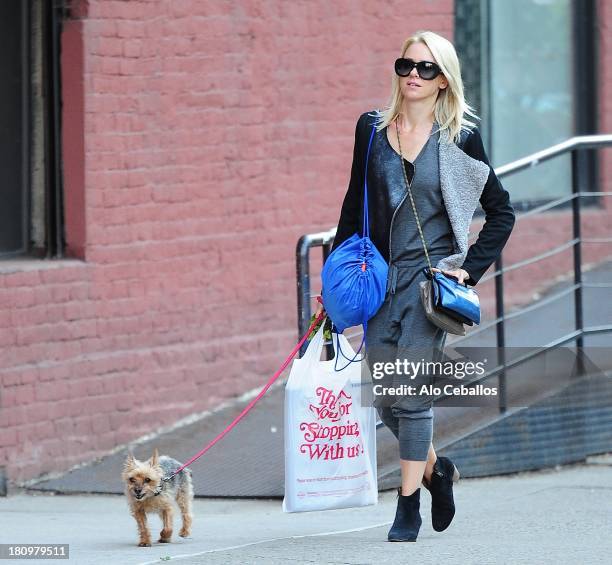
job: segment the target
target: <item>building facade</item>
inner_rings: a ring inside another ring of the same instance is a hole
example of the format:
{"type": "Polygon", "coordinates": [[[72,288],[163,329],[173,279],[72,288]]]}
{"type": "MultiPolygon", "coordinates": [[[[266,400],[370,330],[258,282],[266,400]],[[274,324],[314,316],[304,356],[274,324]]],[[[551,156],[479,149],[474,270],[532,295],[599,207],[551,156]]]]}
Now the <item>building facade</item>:
{"type": "MultiPolygon", "coordinates": [[[[457,42],[469,99],[483,119],[482,130],[493,165],[498,166],[577,134],[612,131],[610,36],[603,33],[612,22],[612,5],[604,0],[572,3],[568,0],[443,0],[396,2],[220,2],[201,0],[6,0],[0,24],[10,47],[0,57],[5,80],[1,86],[3,199],[0,216],[0,468],[10,480],[22,482],[93,459],[189,415],[202,413],[261,385],[295,344],[295,244],[302,234],[329,229],[336,222],[349,177],[355,121],[363,111],[386,104],[394,61],[405,38],[417,29],[431,29],[457,42]]],[[[571,237],[571,217],[565,208],[519,222],[503,256],[506,266],[571,237]]],[[[519,212],[571,191],[567,159],[505,181],[519,212]]],[[[571,250],[506,278],[507,301],[512,304],[571,272],[571,250]]],[[[611,199],[593,198],[583,212],[584,230],[591,236],[611,234],[611,199]]],[[[611,190],[611,158],[603,151],[587,162],[592,190],[611,190]]],[[[611,256],[609,244],[582,249],[586,262],[596,264],[611,256]]],[[[492,284],[481,289],[485,301],[492,295],[492,284]]]]}

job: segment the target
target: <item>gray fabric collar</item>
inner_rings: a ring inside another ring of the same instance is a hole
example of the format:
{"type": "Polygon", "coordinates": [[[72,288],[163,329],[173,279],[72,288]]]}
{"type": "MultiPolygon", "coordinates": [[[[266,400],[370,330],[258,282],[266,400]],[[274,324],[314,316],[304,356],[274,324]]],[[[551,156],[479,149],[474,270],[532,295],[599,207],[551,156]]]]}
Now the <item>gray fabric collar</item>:
{"type": "Polygon", "coordinates": [[[449,141],[448,133],[443,131],[439,145],[439,162],[441,190],[446,209],[453,231],[458,248],[455,254],[443,258],[435,266],[440,269],[451,270],[460,268],[464,262],[468,251],[468,240],[470,224],[489,175],[490,167],[485,163],[469,156],[459,147],[454,143],[449,141]]]}

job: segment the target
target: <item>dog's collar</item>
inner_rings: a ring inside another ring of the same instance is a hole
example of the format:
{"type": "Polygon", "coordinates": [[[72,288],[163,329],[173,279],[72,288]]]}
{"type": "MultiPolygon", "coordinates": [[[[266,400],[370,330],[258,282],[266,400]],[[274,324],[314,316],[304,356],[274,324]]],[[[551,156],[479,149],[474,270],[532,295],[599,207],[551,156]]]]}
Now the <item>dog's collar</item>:
{"type": "Polygon", "coordinates": [[[159,484],[156,488],[154,492],[154,496],[156,496],[160,495],[163,489],[164,485],[165,482],[169,481],[172,477],[162,477],[162,478],[159,484]]]}

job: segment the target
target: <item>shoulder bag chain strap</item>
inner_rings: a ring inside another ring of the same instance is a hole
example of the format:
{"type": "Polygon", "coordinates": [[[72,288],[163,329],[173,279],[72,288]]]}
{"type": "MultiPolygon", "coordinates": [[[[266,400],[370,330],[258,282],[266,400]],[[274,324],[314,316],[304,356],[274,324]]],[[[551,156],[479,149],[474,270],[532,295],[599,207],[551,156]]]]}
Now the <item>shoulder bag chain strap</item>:
{"type": "Polygon", "coordinates": [[[406,172],[405,167],[403,155],[401,150],[401,146],[397,118],[396,119],[396,131],[397,135],[401,161],[402,169],[412,206],[413,210],[416,220],[418,229],[421,239],[425,253],[427,262],[431,273],[433,276],[433,271],[423,233],[421,227],[415,204],[412,195],[410,185],[408,181],[406,172]]]}

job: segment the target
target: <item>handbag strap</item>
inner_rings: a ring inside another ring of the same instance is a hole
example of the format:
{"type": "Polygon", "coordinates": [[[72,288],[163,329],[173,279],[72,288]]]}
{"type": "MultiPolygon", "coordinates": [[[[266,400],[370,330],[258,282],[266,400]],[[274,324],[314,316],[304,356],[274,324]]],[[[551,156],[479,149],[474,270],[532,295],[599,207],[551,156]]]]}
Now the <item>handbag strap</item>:
{"type": "Polygon", "coordinates": [[[395,123],[399,149],[400,153],[401,165],[412,206],[423,247],[425,252],[426,258],[431,275],[433,276],[432,266],[423,234],[419,218],[417,212],[413,197],[412,196],[410,184],[408,180],[404,164],[404,160],[403,155],[401,149],[401,145],[397,120],[397,118],[395,123]]]}
{"type": "Polygon", "coordinates": [[[362,237],[369,237],[369,213],[368,198],[367,179],[368,163],[370,151],[374,134],[376,130],[376,123],[372,127],[371,137],[370,137],[367,151],[365,167],[364,186],[364,207],[362,237]]]}

